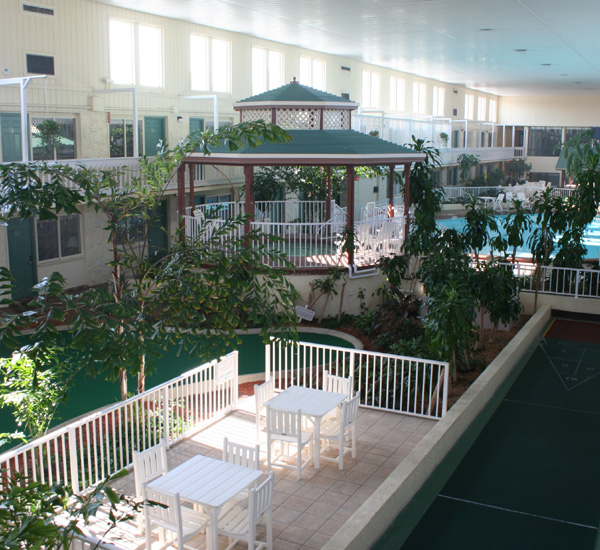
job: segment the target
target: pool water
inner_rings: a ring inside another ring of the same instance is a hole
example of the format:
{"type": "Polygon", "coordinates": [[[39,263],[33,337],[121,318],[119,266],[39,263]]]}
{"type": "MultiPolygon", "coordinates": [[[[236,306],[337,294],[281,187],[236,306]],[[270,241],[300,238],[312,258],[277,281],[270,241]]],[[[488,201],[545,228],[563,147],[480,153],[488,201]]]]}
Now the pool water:
{"type": "MultiPolygon", "coordinates": [[[[586,229],[583,242],[587,249],[587,253],[585,257],[588,259],[598,259],[600,256],[600,218],[596,218],[586,229]]],[[[451,218],[449,219],[438,220],[438,224],[444,227],[454,229],[461,232],[465,225],[465,218],[451,218]]],[[[531,254],[527,242],[533,230],[525,231],[524,238],[525,246],[517,249],[517,257],[530,258],[531,254]]],[[[506,234],[503,228],[504,221],[507,217],[507,215],[496,216],[499,227],[499,234],[505,237],[506,234]]],[[[481,253],[485,255],[490,254],[490,247],[487,246],[482,249],[481,253]]]]}
{"type": "MultiPolygon", "coordinates": [[[[57,425],[86,413],[120,400],[119,382],[107,382],[102,374],[92,377],[81,372],[76,375],[68,400],[60,405],[52,425],[57,425]]],[[[204,363],[196,357],[191,357],[184,352],[178,357],[174,347],[156,362],[156,366],[146,378],[146,387],[151,388],[169,380],[204,363]]],[[[244,375],[264,372],[265,364],[265,345],[258,334],[243,334],[240,336],[242,343],[239,349],[239,374],[244,375]]],[[[347,340],[328,334],[321,334],[309,332],[300,332],[300,341],[340,347],[353,347],[347,340]]],[[[0,433],[15,431],[15,424],[9,409],[0,409],[0,433]]],[[[128,386],[130,392],[135,392],[137,382],[135,378],[129,377],[128,386]]],[[[0,350],[0,356],[10,357],[11,351],[0,350]]],[[[0,451],[7,450],[4,446],[0,451]]]]}

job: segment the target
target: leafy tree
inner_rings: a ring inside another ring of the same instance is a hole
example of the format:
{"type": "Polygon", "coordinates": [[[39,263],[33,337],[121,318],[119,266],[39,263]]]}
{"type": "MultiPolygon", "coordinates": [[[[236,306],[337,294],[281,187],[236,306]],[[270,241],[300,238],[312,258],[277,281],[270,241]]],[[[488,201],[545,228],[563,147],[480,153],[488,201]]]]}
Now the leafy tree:
{"type": "MultiPolygon", "coordinates": [[[[151,254],[151,231],[156,228],[160,206],[166,189],[186,155],[198,149],[208,155],[212,147],[224,143],[234,150],[245,144],[255,145],[266,140],[277,141],[288,140],[288,135],[278,128],[259,121],[232,126],[214,132],[206,131],[188,138],[170,150],[161,146],[155,159],[142,158],[140,165],[142,176],[122,186],[117,173],[41,164],[27,165],[5,165],[0,167],[0,203],[9,215],[55,217],[60,211],[75,212],[82,203],[106,215],[111,260],[112,286],[89,289],[78,294],[67,293],[60,277],[50,278],[55,306],[48,315],[61,316],[72,338],[71,345],[81,351],[81,360],[92,372],[101,371],[110,379],[120,379],[122,398],[127,396],[127,372],[138,376],[138,391],[144,391],[146,370],[170,343],[205,360],[223,354],[231,342],[240,342],[234,330],[258,326],[264,339],[275,333],[287,339],[296,339],[294,309],[296,291],[282,273],[271,268],[269,263],[282,261],[278,254],[270,250],[264,236],[254,231],[237,238],[246,220],[243,216],[223,223],[207,238],[190,241],[178,233],[166,249],[151,254]],[[42,185],[40,175],[50,176],[49,186],[42,185]],[[224,249],[214,243],[226,242],[224,249]]],[[[26,320],[18,317],[0,325],[0,338],[12,339],[26,320]]],[[[56,345],[54,330],[49,322],[38,334],[56,345]]],[[[10,285],[10,280],[3,279],[4,286],[10,285]]]]}
{"type": "Polygon", "coordinates": [[[81,525],[88,523],[90,518],[96,515],[101,505],[108,505],[108,529],[102,536],[103,538],[122,521],[132,520],[141,510],[142,504],[135,502],[132,498],[117,494],[108,484],[128,474],[127,470],[122,470],[104,480],[84,495],[72,495],[69,489],[61,485],[50,486],[44,483],[29,481],[18,472],[3,476],[3,482],[0,486],[0,546],[7,550],[34,550],[42,548],[48,550],[68,549],[75,536],[82,534],[81,525]]]}
{"type": "Polygon", "coordinates": [[[506,217],[503,222],[503,226],[506,236],[506,245],[512,249],[512,260],[514,266],[516,263],[516,251],[525,244],[524,233],[530,229],[531,225],[531,217],[527,214],[523,208],[521,201],[516,200],[514,203],[514,212],[506,217]]]}
{"type": "MultiPolygon", "coordinates": [[[[498,234],[498,225],[492,210],[486,207],[480,199],[471,195],[465,204],[466,209],[465,220],[465,225],[462,233],[465,239],[465,243],[473,252],[477,266],[479,266],[481,250],[486,246],[491,243],[493,238],[490,234],[490,230],[498,234]]],[[[495,244],[498,244],[496,239],[495,244]]]]}
{"type": "Polygon", "coordinates": [[[530,170],[532,166],[531,163],[527,163],[526,159],[513,159],[505,163],[505,169],[509,176],[512,182],[519,179],[522,175],[530,170]]]}
{"type": "Polygon", "coordinates": [[[480,161],[478,155],[464,153],[457,156],[457,161],[459,166],[460,178],[461,182],[466,182],[470,169],[479,165],[480,161]]]}

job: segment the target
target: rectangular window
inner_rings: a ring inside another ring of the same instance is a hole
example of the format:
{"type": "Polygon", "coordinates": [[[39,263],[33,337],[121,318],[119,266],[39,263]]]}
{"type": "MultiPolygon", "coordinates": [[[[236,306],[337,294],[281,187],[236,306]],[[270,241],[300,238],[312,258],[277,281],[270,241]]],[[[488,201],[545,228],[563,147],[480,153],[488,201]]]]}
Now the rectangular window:
{"type": "Polygon", "coordinates": [[[426,114],[426,97],[427,91],[426,84],[418,82],[413,82],[413,114],[426,114]]]}
{"type": "Polygon", "coordinates": [[[486,99],[483,97],[479,97],[477,101],[477,119],[481,121],[482,121],[486,120],[486,99]]]}
{"type": "Polygon", "coordinates": [[[497,100],[493,99],[490,99],[489,104],[489,120],[492,122],[496,123],[497,121],[497,100]]]}
{"type": "Polygon", "coordinates": [[[528,156],[558,157],[560,152],[561,134],[561,128],[556,128],[532,127],[529,132],[528,147],[528,156]]]}
{"type": "Polygon", "coordinates": [[[257,47],[252,47],[252,93],[254,95],[279,87],[283,85],[283,53],[279,52],[257,47]]]}
{"type": "Polygon", "coordinates": [[[75,118],[59,118],[53,119],[31,118],[31,136],[32,160],[51,160],[72,159],[76,158],[75,141],[75,118]]]}
{"type": "Polygon", "coordinates": [[[432,112],[433,116],[445,116],[445,88],[438,86],[433,86],[433,108],[432,112]]]}
{"type": "Polygon", "coordinates": [[[367,70],[363,70],[362,75],[362,107],[369,108],[380,108],[380,77],[379,73],[367,70]]]}
{"type": "Polygon", "coordinates": [[[57,220],[38,220],[36,224],[36,234],[37,240],[38,260],[41,261],[67,257],[81,253],[80,224],[80,219],[79,214],[73,214],[69,215],[60,215],[57,220]]]}
{"type": "Polygon", "coordinates": [[[399,77],[391,76],[390,79],[390,110],[400,112],[404,112],[406,108],[405,98],[406,90],[406,84],[404,79],[399,77]]]}
{"type": "Polygon", "coordinates": [[[469,120],[473,120],[475,115],[474,108],[475,103],[475,99],[474,95],[470,94],[466,94],[465,97],[465,118],[469,120]]]}
{"type": "Polygon", "coordinates": [[[191,84],[192,90],[223,92],[230,92],[230,67],[231,63],[230,54],[230,44],[228,41],[192,34],[190,38],[191,84]]]}
{"type": "Polygon", "coordinates": [[[302,56],[300,58],[300,83],[320,90],[325,90],[326,84],[326,66],[325,61],[302,56]]]}
{"type": "Polygon", "coordinates": [[[152,87],[163,87],[162,28],[138,24],[120,20],[109,19],[109,49],[110,77],[115,83],[125,85],[137,85],[152,87]]]}
{"type": "MultiPolygon", "coordinates": [[[[110,157],[132,157],[134,152],[133,141],[133,120],[112,119],[109,125],[109,143],[110,157]]],[[[142,121],[138,120],[138,138],[139,152],[143,151],[143,128],[142,121]]]]}
{"type": "Polygon", "coordinates": [[[41,55],[27,54],[26,57],[27,73],[34,74],[42,74],[53,75],[55,74],[54,61],[54,57],[41,55]]]}

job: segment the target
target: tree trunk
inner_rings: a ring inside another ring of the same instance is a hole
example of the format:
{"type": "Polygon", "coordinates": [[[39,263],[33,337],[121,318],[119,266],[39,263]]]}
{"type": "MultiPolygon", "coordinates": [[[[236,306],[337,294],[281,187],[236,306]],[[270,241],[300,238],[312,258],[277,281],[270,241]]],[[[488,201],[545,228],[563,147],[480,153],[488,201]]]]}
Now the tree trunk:
{"type": "Polygon", "coordinates": [[[145,380],[146,376],[145,369],[145,355],[142,355],[140,363],[140,370],[137,376],[138,385],[137,390],[138,394],[144,393],[145,389],[145,380]]]}
{"type": "Polygon", "coordinates": [[[125,369],[121,369],[119,372],[119,378],[120,388],[121,400],[126,400],[128,396],[127,377],[127,373],[125,369]]]}

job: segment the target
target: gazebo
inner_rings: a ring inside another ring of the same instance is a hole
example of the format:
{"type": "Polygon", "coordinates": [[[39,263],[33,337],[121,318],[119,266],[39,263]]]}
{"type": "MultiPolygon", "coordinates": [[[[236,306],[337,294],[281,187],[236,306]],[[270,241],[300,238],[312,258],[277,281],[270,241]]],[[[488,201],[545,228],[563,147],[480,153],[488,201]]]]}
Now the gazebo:
{"type": "MultiPolygon", "coordinates": [[[[255,211],[253,183],[255,167],[270,166],[317,166],[326,167],[328,171],[328,182],[327,219],[331,217],[331,166],[345,166],[347,174],[347,208],[346,227],[353,231],[355,203],[355,170],[357,166],[389,166],[389,174],[387,198],[389,218],[394,216],[394,171],[397,166],[404,166],[405,190],[409,189],[409,178],[411,163],[425,160],[425,155],[408,148],[365,134],[351,130],[351,111],[357,109],[359,105],[348,99],[302,85],[294,79],[291,83],[278,88],[237,102],[233,108],[240,113],[240,122],[261,120],[276,124],[289,132],[292,140],[285,143],[265,143],[257,147],[245,147],[232,152],[216,150],[209,156],[198,153],[191,154],[185,161],[178,174],[178,205],[180,213],[184,214],[186,206],[185,172],[187,164],[189,175],[189,206],[193,206],[194,182],[194,166],[197,164],[243,166],[245,185],[245,211],[252,223],[255,211]]],[[[408,213],[408,192],[404,194],[404,212],[408,213]]],[[[353,265],[354,259],[351,251],[348,260],[349,265],[353,265]]],[[[408,228],[408,216],[405,216],[405,235],[408,228]]]]}

